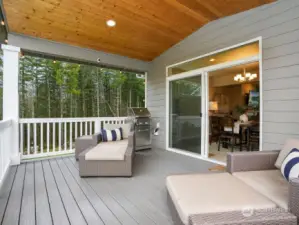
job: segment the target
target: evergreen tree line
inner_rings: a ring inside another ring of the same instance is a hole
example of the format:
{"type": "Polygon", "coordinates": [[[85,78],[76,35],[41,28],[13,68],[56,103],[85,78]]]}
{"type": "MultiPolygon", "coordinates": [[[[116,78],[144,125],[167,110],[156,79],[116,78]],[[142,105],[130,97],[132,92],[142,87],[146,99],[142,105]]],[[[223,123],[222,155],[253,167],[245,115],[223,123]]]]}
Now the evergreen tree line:
{"type": "MultiPolygon", "coordinates": [[[[66,62],[26,55],[20,59],[20,75],[19,86],[20,108],[20,118],[39,118],[72,117],[112,117],[127,116],[127,107],[144,107],[144,102],[145,92],[144,75],[115,69],[103,68],[92,65],[81,64],[66,62]]],[[[2,86],[2,56],[0,66],[0,85],[2,86]]],[[[2,98],[2,88],[1,89],[1,100],[2,98]]]]}

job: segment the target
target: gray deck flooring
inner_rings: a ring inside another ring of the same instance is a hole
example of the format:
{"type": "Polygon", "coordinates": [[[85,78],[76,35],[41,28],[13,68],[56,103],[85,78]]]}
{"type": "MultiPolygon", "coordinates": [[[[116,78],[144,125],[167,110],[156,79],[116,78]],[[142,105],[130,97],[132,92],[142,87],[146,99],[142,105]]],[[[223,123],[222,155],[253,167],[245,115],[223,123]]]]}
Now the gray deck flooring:
{"type": "Polygon", "coordinates": [[[135,158],[134,167],[134,176],[130,178],[80,178],[78,174],[78,165],[73,156],[25,163],[11,168],[3,186],[0,198],[0,225],[65,225],[69,224],[74,225],[82,225],[86,224],[95,225],[135,225],[137,224],[148,225],[154,224],[163,225],[173,224],[171,218],[166,201],[165,176],[172,174],[176,174],[192,172],[208,172],[208,168],[213,164],[201,160],[195,159],[161,150],[152,150],[137,153],[135,158]]]}

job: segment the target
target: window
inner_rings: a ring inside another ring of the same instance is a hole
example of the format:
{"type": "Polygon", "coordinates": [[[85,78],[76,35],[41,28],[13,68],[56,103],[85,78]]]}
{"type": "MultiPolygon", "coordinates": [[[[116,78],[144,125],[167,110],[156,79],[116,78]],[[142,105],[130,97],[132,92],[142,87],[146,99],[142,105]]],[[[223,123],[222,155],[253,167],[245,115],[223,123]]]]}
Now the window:
{"type": "Polygon", "coordinates": [[[217,53],[206,56],[191,60],[187,62],[174,66],[168,68],[168,76],[170,76],[181,73],[197,69],[214,65],[227,62],[232,61],[238,60],[251,57],[253,56],[257,56],[259,53],[259,42],[255,42],[250,44],[242,45],[242,46],[231,49],[217,53]]]}
{"type": "Polygon", "coordinates": [[[143,107],[145,95],[145,75],[143,74],[125,71],[109,68],[102,68],[97,66],[56,60],[27,55],[21,58],[20,65],[20,82],[19,86],[20,92],[20,118],[75,117],[110,117],[127,116],[127,107],[143,107]]]}

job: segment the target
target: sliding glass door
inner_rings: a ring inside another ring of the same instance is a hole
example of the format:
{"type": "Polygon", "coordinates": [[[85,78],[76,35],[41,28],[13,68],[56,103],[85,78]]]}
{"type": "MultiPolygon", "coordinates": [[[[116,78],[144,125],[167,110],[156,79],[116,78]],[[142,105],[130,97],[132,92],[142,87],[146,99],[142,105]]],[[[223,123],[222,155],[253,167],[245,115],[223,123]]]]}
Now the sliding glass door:
{"type": "Polygon", "coordinates": [[[202,79],[201,75],[195,76],[168,81],[169,87],[169,108],[168,112],[169,124],[169,148],[183,150],[195,153],[201,154],[202,138],[201,139],[202,133],[202,79]]]}

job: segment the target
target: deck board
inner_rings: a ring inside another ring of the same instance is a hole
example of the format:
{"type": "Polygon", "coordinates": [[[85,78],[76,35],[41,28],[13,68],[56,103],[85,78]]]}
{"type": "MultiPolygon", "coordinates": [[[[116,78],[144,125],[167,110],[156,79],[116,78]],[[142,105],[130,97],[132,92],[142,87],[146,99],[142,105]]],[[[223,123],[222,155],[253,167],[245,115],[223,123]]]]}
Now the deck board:
{"type": "Polygon", "coordinates": [[[7,179],[2,188],[0,198],[0,223],[1,225],[4,217],[4,214],[6,210],[6,208],[11,192],[13,183],[14,183],[16,172],[17,170],[17,166],[12,166],[8,172],[7,179]]]}
{"type": "Polygon", "coordinates": [[[60,195],[65,207],[65,209],[68,215],[70,223],[73,225],[80,225],[87,224],[85,219],[80,208],[79,207],[68,186],[66,183],[64,178],[57,164],[55,159],[51,159],[53,160],[49,160],[50,166],[52,170],[54,177],[55,180],[60,193],[60,195]]]}
{"type": "Polygon", "coordinates": [[[66,167],[66,166],[63,161],[64,160],[59,159],[57,160],[56,160],[58,165],[71,192],[73,196],[81,210],[82,214],[83,214],[87,224],[92,225],[104,225],[104,224],[100,217],[95,210],[93,206],[89,201],[72,176],[66,167]]]}
{"type": "Polygon", "coordinates": [[[68,225],[91,225],[95,224],[104,225],[169,225],[173,224],[167,204],[166,200],[165,177],[171,174],[178,174],[194,172],[208,172],[208,170],[213,164],[200,160],[161,150],[151,150],[153,151],[138,152],[134,160],[134,175],[130,178],[106,178],[102,177],[92,178],[80,178],[78,171],[78,164],[74,157],[59,157],[54,159],[23,163],[18,166],[12,166],[9,171],[7,178],[3,186],[0,198],[0,225],[68,225]]]}
{"type": "Polygon", "coordinates": [[[26,164],[22,164],[18,166],[17,171],[15,178],[14,185],[13,185],[8,203],[2,224],[3,225],[18,225],[19,223],[20,210],[21,208],[24,180],[25,176],[26,164]]]}
{"type": "Polygon", "coordinates": [[[36,218],[36,225],[50,225],[52,224],[52,220],[49,202],[48,195],[46,187],[42,164],[40,161],[36,161],[38,162],[35,162],[35,190],[36,218]]]}
{"type": "Polygon", "coordinates": [[[35,216],[35,190],[32,185],[33,183],[34,185],[34,163],[27,163],[26,166],[26,170],[24,183],[22,201],[22,206],[20,216],[20,220],[19,224],[22,225],[34,225],[36,221],[35,216]]]}
{"type": "Polygon", "coordinates": [[[50,167],[49,163],[46,159],[45,161],[42,161],[42,165],[45,179],[48,196],[49,199],[49,203],[51,211],[52,220],[54,225],[64,225],[70,224],[69,219],[67,215],[59,192],[50,167]]]}
{"type": "Polygon", "coordinates": [[[120,222],[110,209],[105,205],[100,197],[85,180],[86,179],[81,179],[76,168],[69,158],[64,158],[62,159],[69,170],[73,177],[81,188],[82,190],[93,205],[95,209],[106,225],[107,224],[116,225],[120,225],[121,223],[120,222]]]}

